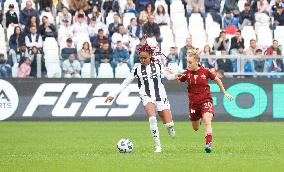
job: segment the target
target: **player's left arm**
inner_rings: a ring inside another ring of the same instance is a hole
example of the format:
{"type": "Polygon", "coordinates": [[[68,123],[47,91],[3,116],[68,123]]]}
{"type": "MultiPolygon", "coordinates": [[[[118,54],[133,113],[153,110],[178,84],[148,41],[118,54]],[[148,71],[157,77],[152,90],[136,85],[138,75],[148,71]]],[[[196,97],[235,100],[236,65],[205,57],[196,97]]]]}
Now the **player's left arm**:
{"type": "Polygon", "coordinates": [[[227,93],[221,80],[220,80],[216,75],[214,80],[217,84],[221,90],[224,95],[231,101],[233,99],[233,95],[232,97],[231,95],[227,93]]]}
{"type": "Polygon", "coordinates": [[[176,74],[167,67],[164,67],[164,65],[160,64],[161,66],[161,73],[169,80],[174,80],[176,78],[176,74]]]}

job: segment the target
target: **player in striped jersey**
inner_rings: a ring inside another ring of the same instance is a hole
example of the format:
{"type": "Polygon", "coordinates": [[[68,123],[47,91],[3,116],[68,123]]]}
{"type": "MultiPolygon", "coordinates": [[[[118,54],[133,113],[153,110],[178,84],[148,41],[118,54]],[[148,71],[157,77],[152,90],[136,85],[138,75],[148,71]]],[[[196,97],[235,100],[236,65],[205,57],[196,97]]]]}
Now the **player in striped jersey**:
{"type": "Polygon", "coordinates": [[[123,82],[120,86],[118,90],[110,94],[107,98],[105,102],[110,102],[125,88],[136,78],[138,79],[138,86],[140,90],[139,93],[146,112],[147,116],[149,120],[151,133],[155,144],[155,152],[161,152],[161,146],[160,142],[158,126],[157,127],[156,110],[163,121],[164,125],[168,132],[171,137],[175,137],[174,123],[173,122],[169,103],[166,92],[161,80],[161,76],[164,75],[167,79],[171,80],[175,79],[175,75],[170,73],[166,68],[152,57],[153,53],[150,46],[146,45],[139,49],[140,63],[135,65],[132,70],[130,74],[123,82]]]}

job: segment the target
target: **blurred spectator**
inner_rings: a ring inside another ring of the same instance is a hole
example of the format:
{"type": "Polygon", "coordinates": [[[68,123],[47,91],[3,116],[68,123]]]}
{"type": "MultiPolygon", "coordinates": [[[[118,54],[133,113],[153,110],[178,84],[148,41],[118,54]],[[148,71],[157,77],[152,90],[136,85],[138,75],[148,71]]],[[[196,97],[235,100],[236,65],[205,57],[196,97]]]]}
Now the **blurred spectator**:
{"type": "Polygon", "coordinates": [[[23,31],[25,35],[29,34],[30,32],[30,28],[33,26],[35,26],[38,32],[39,30],[39,21],[36,16],[30,16],[29,20],[28,20],[27,24],[24,29],[24,31],[23,31]]]}
{"type": "Polygon", "coordinates": [[[226,49],[225,51],[224,49],[222,50],[221,51],[221,58],[219,58],[216,60],[215,67],[218,70],[216,71],[221,70],[223,70],[225,72],[233,72],[233,66],[231,60],[229,59],[222,58],[222,57],[226,57],[227,55],[226,49]]]}
{"type": "Polygon", "coordinates": [[[97,23],[98,22],[102,22],[103,23],[104,22],[104,18],[100,11],[100,10],[95,4],[95,7],[94,5],[90,14],[88,14],[88,17],[89,19],[96,18],[97,23]]]}
{"type": "Polygon", "coordinates": [[[40,11],[42,11],[46,9],[46,7],[49,7],[51,10],[53,6],[53,0],[37,0],[39,1],[40,11]]]}
{"type": "Polygon", "coordinates": [[[119,25],[119,31],[113,34],[112,39],[112,45],[113,47],[117,47],[117,42],[119,41],[124,45],[122,46],[128,50],[130,50],[130,37],[126,32],[124,27],[121,23],[121,25],[119,25]]]}
{"type": "Polygon", "coordinates": [[[187,22],[191,16],[192,13],[200,13],[200,14],[204,21],[205,21],[206,14],[205,13],[205,4],[204,0],[187,0],[187,22]]]}
{"type": "MultiPolygon", "coordinates": [[[[137,0],[135,1],[136,9],[138,12],[139,12],[143,10],[148,5],[146,4],[151,4],[153,7],[155,3],[155,0],[137,0]]],[[[153,9],[152,13],[154,11],[153,9]]],[[[147,20],[147,17],[146,18],[147,20]]]]}
{"type": "Polygon", "coordinates": [[[25,40],[25,44],[26,42],[27,47],[29,50],[34,46],[35,46],[39,49],[42,50],[43,45],[43,41],[41,35],[37,33],[37,29],[36,26],[31,26],[30,29],[30,33],[26,35],[25,40]]]}
{"type": "Polygon", "coordinates": [[[114,14],[113,16],[114,22],[109,24],[108,29],[109,33],[109,37],[111,38],[113,34],[113,33],[118,32],[119,28],[118,30],[120,22],[120,18],[118,14],[114,14]]]}
{"type": "Polygon", "coordinates": [[[54,23],[54,19],[53,14],[50,7],[46,7],[45,9],[41,11],[40,17],[42,20],[43,15],[44,16],[48,17],[49,23],[55,24],[54,23]]]}
{"type": "Polygon", "coordinates": [[[238,53],[240,46],[243,50],[244,48],[244,38],[242,38],[241,32],[242,31],[238,30],[235,35],[235,36],[231,38],[230,54],[235,55],[233,54],[238,54],[238,53]]]}
{"type": "Polygon", "coordinates": [[[70,54],[77,54],[77,52],[76,48],[72,47],[72,44],[73,42],[71,38],[68,38],[66,41],[66,47],[61,50],[61,54],[62,60],[66,60],[70,54]]]}
{"type": "Polygon", "coordinates": [[[49,23],[48,17],[44,16],[42,18],[42,25],[40,25],[40,33],[42,37],[43,41],[45,41],[45,38],[48,37],[52,37],[56,39],[57,39],[57,32],[56,27],[52,24],[49,23]]]}
{"type": "Polygon", "coordinates": [[[124,48],[122,43],[121,41],[117,41],[116,45],[116,49],[115,47],[113,54],[114,58],[114,66],[112,67],[116,68],[117,65],[121,65],[122,63],[126,63],[131,70],[131,65],[129,61],[129,55],[128,50],[124,48]]]}
{"type": "Polygon", "coordinates": [[[170,53],[168,54],[167,59],[166,66],[170,63],[177,63],[178,59],[178,54],[176,48],[177,47],[171,47],[170,49],[170,53]]]}
{"type": "Polygon", "coordinates": [[[98,32],[97,36],[94,36],[90,38],[91,44],[92,42],[92,47],[96,49],[99,48],[101,48],[104,43],[108,42],[108,38],[104,35],[104,31],[101,29],[99,29],[98,32]]]}
{"type": "Polygon", "coordinates": [[[25,43],[21,44],[20,43],[19,49],[16,53],[16,55],[12,54],[13,55],[9,56],[8,61],[11,66],[15,66],[13,65],[17,64],[25,58],[26,56],[27,51],[28,51],[25,43]]]}
{"type": "Polygon", "coordinates": [[[31,68],[31,62],[29,58],[27,57],[26,57],[22,59],[19,64],[18,74],[17,77],[20,78],[28,78],[30,76],[31,68]]]}
{"type": "Polygon", "coordinates": [[[186,38],[186,45],[180,49],[179,55],[178,64],[182,63],[183,70],[184,69],[188,68],[187,67],[187,51],[194,48],[192,44],[192,39],[193,38],[190,37],[186,38]]]}
{"type": "Polygon", "coordinates": [[[11,4],[9,5],[9,9],[6,13],[6,27],[8,28],[10,24],[15,25],[13,24],[18,24],[18,18],[17,14],[14,10],[14,6],[15,5],[11,4]]]}
{"type": "Polygon", "coordinates": [[[32,2],[30,1],[26,1],[26,6],[22,11],[21,9],[20,16],[20,24],[24,25],[25,27],[28,23],[28,20],[32,17],[30,16],[35,16],[36,18],[37,23],[39,23],[39,16],[38,12],[34,9],[32,7],[32,2]]]}
{"type": "Polygon", "coordinates": [[[37,77],[37,62],[38,58],[37,60],[38,54],[41,58],[41,62],[40,60],[41,68],[41,76],[46,76],[47,72],[45,64],[45,60],[42,54],[40,54],[37,48],[37,47],[33,46],[31,50],[26,56],[27,57],[30,59],[31,63],[31,69],[30,76],[35,77],[37,77]]]}
{"type": "Polygon", "coordinates": [[[269,26],[270,22],[270,16],[269,18],[270,12],[270,8],[269,4],[267,0],[261,0],[257,1],[257,13],[256,11],[255,16],[256,26],[261,25],[265,25],[269,26]]]}
{"type": "Polygon", "coordinates": [[[166,25],[170,26],[170,18],[168,14],[166,12],[164,6],[160,5],[158,5],[157,10],[157,12],[155,14],[155,23],[157,23],[159,25],[166,25]]]}
{"type": "Polygon", "coordinates": [[[76,12],[74,17],[73,18],[73,23],[75,23],[79,22],[79,19],[80,21],[83,17],[83,22],[87,24],[88,24],[88,17],[86,16],[84,11],[82,10],[84,9],[80,9],[80,10],[76,12]]]}
{"type": "Polygon", "coordinates": [[[98,32],[101,29],[102,30],[106,33],[108,33],[108,29],[106,25],[103,23],[99,21],[97,21],[96,17],[93,17],[90,22],[89,26],[88,27],[89,36],[92,37],[97,36],[98,32]]]}
{"type": "Polygon", "coordinates": [[[0,6],[0,25],[2,26],[3,17],[2,8],[0,6]]]}
{"type": "Polygon", "coordinates": [[[126,30],[127,30],[126,32],[133,38],[142,38],[143,36],[143,30],[142,26],[137,24],[137,20],[136,18],[132,18],[130,21],[130,25],[128,25],[126,30]]]}
{"type": "Polygon", "coordinates": [[[278,53],[276,54],[281,54],[281,48],[278,44],[278,41],[277,40],[273,40],[273,44],[269,47],[267,49],[265,52],[265,55],[272,55],[273,51],[276,51],[278,53]]]}
{"type": "Polygon", "coordinates": [[[152,15],[153,15],[154,11],[154,8],[152,4],[150,3],[148,3],[144,8],[143,12],[142,10],[139,17],[139,19],[143,21],[144,24],[148,22],[148,18],[152,15]]]}
{"type": "Polygon", "coordinates": [[[138,14],[136,10],[135,9],[135,2],[134,4],[133,0],[127,0],[127,2],[124,9],[124,13],[133,13],[137,16],[135,17],[138,17],[138,14]]]}
{"type": "Polygon", "coordinates": [[[82,37],[82,35],[87,36],[89,36],[88,26],[85,22],[84,20],[84,16],[81,14],[79,14],[78,17],[78,22],[74,23],[72,26],[72,30],[74,37],[75,35],[74,41],[76,45],[77,43],[82,37]]]}
{"type": "Polygon", "coordinates": [[[155,17],[154,15],[150,15],[148,19],[149,20],[143,27],[143,33],[147,35],[147,37],[155,37],[157,42],[160,44],[162,42],[162,38],[159,36],[161,36],[160,32],[160,28],[158,24],[153,21],[155,21],[155,17]]]}
{"type": "Polygon", "coordinates": [[[62,12],[59,12],[58,15],[59,22],[59,26],[64,24],[64,21],[62,20],[67,20],[69,23],[70,25],[72,21],[72,16],[69,12],[67,7],[63,7],[62,10],[62,12]]]}
{"type": "Polygon", "coordinates": [[[257,72],[262,72],[264,71],[265,59],[264,60],[262,56],[263,54],[261,49],[257,49],[256,52],[255,57],[257,57],[253,60],[254,66],[254,71],[257,72]]]}
{"type": "Polygon", "coordinates": [[[275,0],[270,2],[271,10],[272,13],[276,12],[277,5],[278,7],[279,5],[279,4],[284,2],[283,0],[275,0]]]}
{"type": "Polygon", "coordinates": [[[68,5],[69,3],[69,8],[72,15],[74,15],[77,10],[78,12],[81,8],[84,12],[87,12],[89,9],[89,4],[88,6],[87,0],[69,0],[68,5]]]}
{"type": "Polygon", "coordinates": [[[110,46],[109,43],[105,42],[102,46],[102,48],[100,48],[96,49],[95,54],[95,64],[97,74],[98,72],[98,68],[99,68],[101,63],[110,63],[110,64],[113,68],[113,50],[110,46]]]}
{"type": "Polygon", "coordinates": [[[255,20],[254,16],[254,12],[251,10],[250,5],[249,3],[245,3],[244,5],[244,9],[240,14],[239,19],[240,29],[242,30],[244,26],[254,26],[255,20]]]}
{"type": "Polygon", "coordinates": [[[100,10],[102,5],[102,0],[88,0],[88,3],[90,7],[92,7],[97,6],[100,10]]]}
{"type": "Polygon", "coordinates": [[[238,29],[238,18],[235,18],[230,11],[227,11],[225,14],[223,21],[223,25],[226,33],[229,34],[234,34],[238,29]]]}
{"type": "Polygon", "coordinates": [[[229,43],[230,43],[228,38],[226,37],[226,33],[223,31],[221,31],[219,35],[219,37],[215,38],[214,45],[213,43],[213,48],[211,48],[215,51],[220,51],[224,49],[228,52],[229,46],[230,46],[229,43]]]}
{"type": "Polygon", "coordinates": [[[78,55],[78,59],[80,62],[80,63],[82,67],[84,63],[90,63],[91,56],[92,54],[89,43],[88,42],[84,42],[81,49],[79,50],[78,55]]]}
{"type": "Polygon", "coordinates": [[[25,37],[21,30],[22,29],[18,26],[17,26],[14,28],[14,32],[11,36],[9,40],[9,45],[10,49],[9,51],[9,55],[13,62],[14,63],[12,64],[20,62],[19,61],[19,59],[17,59],[17,55],[16,55],[19,49],[20,45],[24,44],[25,42],[25,37]]]}
{"type": "Polygon", "coordinates": [[[80,74],[81,68],[80,62],[79,61],[75,59],[75,54],[70,54],[67,59],[63,62],[63,67],[64,77],[67,78],[81,78],[80,74]]]}
{"type": "MultiPolygon", "coordinates": [[[[283,72],[283,60],[280,58],[278,58],[276,57],[281,55],[281,53],[280,53],[275,50],[273,50],[272,54],[272,58],[273,58],[271,63],[270,70],[272,72],[283,72]]],[[[280,78],[280,76],[271,76],[274,78],[280,78]]]]}
{"type": "Polygon", "coordinates": [[[209,12],[212,17],[213,21],[219,23],[221,29],[222,27],[222,16],[220,15],[221,1],[222,0],[205,0],[205,10],[208,15],[209,12]]]}
{"type": "Polygon", "coordinates": [[[11,67],[7,60],[6,61],[5,57],[3,53],[0,53],[0,78],[9,77],[13,76],[12,75],[11,67]]]}
{"type": "Polygon", "coordinates": [[[223,9],[222,14],[224,14],[229,11],[229,12],[233,12],[234,15],[240,14],[239,13],[238,0],[225,0],[224,6],[223,9]]]}
{"type": "Polygon", "coordinates": [[[276,7],[276,11],[273,14],[272,21],[273,21],[272,25],[273,23],[273,30],[275,30],[277,26],[284,26],[284,13],[283,11],[284,5],[283,3],[279,3],[276,7]]]}
{"type": "MultiPolygon", "coordinates": [[[[58,0],[58,3],[56,5],[56,14],[59,15],[57,14],[63,11],[63,8],[68,8],[66,7],[65,7],[62,1],[64,0],[58,0]]],[[[71,21],[71,20],[70,19],[70,21],[71,21]]]]}
{"type": "Polygon", "coordinates": [[[256,40],[252,39],[250,41],[250,45],[247,49],[246,51],[246,55],[256,55],[257,54],[256,50],[260,48],[257,47],[256,40]]]}
{"type": "Polygon", "coordinates": [[[117,0],[105,0],[103,4],[103,9],[105,12],[105,17],[107,17],[109,12],[111,11],[113,12],[120,13],[120,8],[119,4],[117,0]]]}
{"type": "Polygon", "coordinates": [[[60,25],[59,29],[58,30],[58,42],[61,46],[62,40],[63,39],[65,40],[63,40],[65,44],[66,38],[70,38],[73,37],[73,31],[71,26],[70,25],[68,20],[67,19],[63,19],[63,25],[60,25]]]}
{"type": "Polygon", "coordinates": [[[201,56],[200,62],[203,67],[208,68],[214,68],[214,64],[212,63],[214,63],[211,57],[209,56],[214,55],[216,54],[212,51],[211,50],[210,46],[207,44],[206,46],[205,44],[203,51],[202,50],[200,54],[201,56]],[[203,58],[204,57],[206,58],[203,58]]]}

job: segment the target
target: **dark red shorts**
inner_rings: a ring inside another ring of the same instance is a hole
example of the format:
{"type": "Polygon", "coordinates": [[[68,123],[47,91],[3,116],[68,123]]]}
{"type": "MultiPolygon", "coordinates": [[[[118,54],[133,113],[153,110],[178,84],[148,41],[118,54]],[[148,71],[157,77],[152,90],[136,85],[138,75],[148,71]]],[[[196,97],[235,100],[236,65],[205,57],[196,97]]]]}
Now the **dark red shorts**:
{"type": "Polygon", "coordinates": [[[193,121],[197,121],[202,118],[203,118],[203,114],[205,114],[207,112],[212,113],[214,116],[214,108],[212,100],[207,100],[209,101],[204,101],[204,103],[190,104],[189,107],[189,112],[190,120],[193,121]]]}

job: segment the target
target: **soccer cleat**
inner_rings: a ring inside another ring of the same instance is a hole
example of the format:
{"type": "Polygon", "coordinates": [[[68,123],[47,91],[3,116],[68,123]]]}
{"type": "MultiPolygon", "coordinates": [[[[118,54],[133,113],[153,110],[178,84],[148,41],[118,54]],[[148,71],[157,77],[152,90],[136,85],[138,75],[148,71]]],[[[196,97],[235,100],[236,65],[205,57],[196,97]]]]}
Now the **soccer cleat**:
{"type": "Polygon", "coordinates": [[[207,153],[211,153],[212,149],[211,147],[211,143],[208,143],[205,147],[205,152],[207,153]]]}
{"type": "Polygon", "coordinates": [[[167,128],[168,133],[173,139],[176,135],[175,131],[173,127],[168,127],[170,128],[167,128]]]}
{"type": "Polygon", "coordinates": [[[162,150],[161,146],[157,146],[155,150],[155,153],[161,153],[162,151],[162,150]]]}

